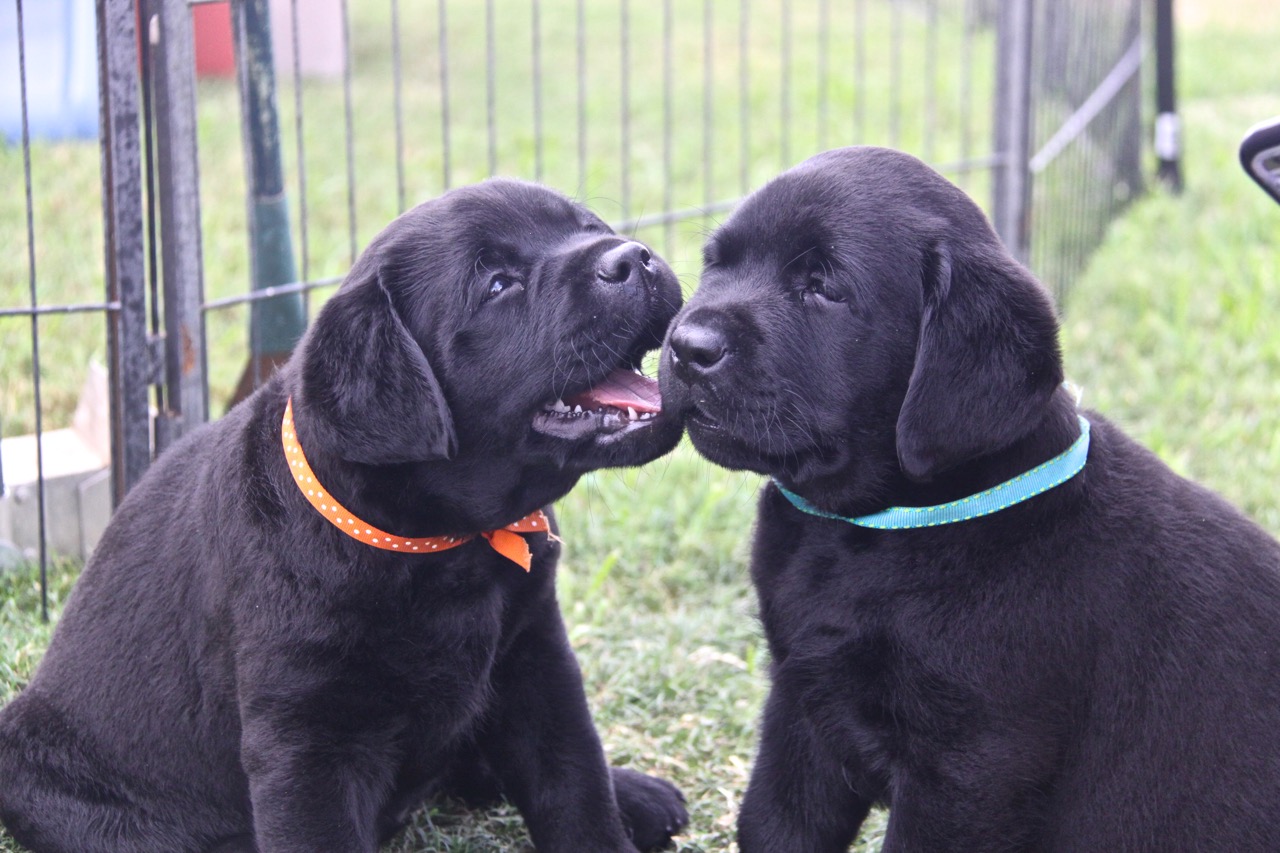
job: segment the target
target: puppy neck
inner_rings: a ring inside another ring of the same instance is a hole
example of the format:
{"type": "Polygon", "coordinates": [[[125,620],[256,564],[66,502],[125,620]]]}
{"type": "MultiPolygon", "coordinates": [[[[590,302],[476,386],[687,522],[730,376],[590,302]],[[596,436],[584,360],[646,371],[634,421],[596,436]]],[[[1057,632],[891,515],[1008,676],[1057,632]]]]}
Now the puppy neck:
{"type": "Polygon", "coordinates": [[[1039,422],[1028,432],[1008,446],[990,454],[971,460],[941,473],[927,482],[916,482],[899,473],[891,505],[922,506],[943,504],[983,492],[1032,470],[1066,451],[1080,436],[1081,429],[1076,402],[1071,392],[1061,387],[1051,397],[1039,422]]]}
{"type": "Polygon", "coordinates": [[[850,461],[843,470],[806,481],[795,482],[783,477],[776,477],[779,484],[817,509],[837,517],[853,518],[874,514],[891,507],[934,507],[967,499],[1021,476],[1062,454],[1081,437],[1081,426],[1074,396],[1065,389],[1058,389],[1050,399],[1040,419],[1031,430],[1006,447],[942,472],[927,481],[912,480],[896,463],[890,442],[879,448],[863,447],[850,449],[850,461]]]}
{"type": "MultiPolygon", "coordinates": [[[[294,422],[297,438],[316,476],[345,508],[374,526],[406,536],[421,537],[467,534],[501,528],[551,504],[573,486],[578,477],[540,477],[524,468],[518,461],[495,453],[460,453],[452,459],[374,465],[345,459],[334,453],[314,452],[305,416],[294,422]]],[[[280,391],[260,413],[262,425],[272,434],[265,446],[273,448],[272,456],[278,457],[280,473],[290,478],[283,452],[279,452],[280,413],[284,408],[287,396],[280,391]]]]}

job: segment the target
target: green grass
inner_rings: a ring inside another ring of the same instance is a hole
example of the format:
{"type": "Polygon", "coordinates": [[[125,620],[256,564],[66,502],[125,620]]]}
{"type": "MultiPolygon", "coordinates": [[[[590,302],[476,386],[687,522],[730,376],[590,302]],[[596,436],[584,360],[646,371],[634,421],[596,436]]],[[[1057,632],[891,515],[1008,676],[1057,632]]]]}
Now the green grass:
{"type": "MultiPolygon", "coordinates": [[[[991,118],[982,95],[991,88],[992,40],[985,30],[965,44],[961,22],[943,14],[936,39],[926,36],[926,19],[913,7],[867,2],[862,57],[866,91],[853,91],[856,42],[854,10],[835,3],[826,26],[830,47],[827,83],[823,88],[816,44],[822,24],[816,3],[793,3],[789,123],[782,123],[782,3],[752,3],[748,21],[748,147],[742,160],[739,82],[739,3],[716,3],[712,28],[712,157],[704,161],[703,20],[677,3],[672,42],[670,196],[665,195],[661,18],[658,4],[630,4],[630,156],[623,153],[619,4],[587,3],[586,65],[587,159],[579,168],[575,0],[541,0],[544,146],[541,180],[584,201],[613,223],[672,207],[688,209],[739,196],[784,168],[825,147],[861,142],[901,146],[942,163],[984,153],[991,118]],[[903,38],[897,73],[887,42],[896,29],[903,38]],[[897,97],[868,96],[898,80],[897,97]]],[[[357,250],[399,212],[388,2],[383,0],[352,0],[354,219],[349,219],[343,82],[307,80],[301,93],[307,192],[302,194],[297,165],[295,90],[289,79],[279,82],[281,149],[299,266],[313,279],[343,275],[357,250]],[[307,220],[305,253],[300,225],[304,207],[307,220]]],[[[41,303],[100,302],[103,295],[99,153],[95,143],[37,143],[32,149],[36,280],[41,303]]],[[[244,172],[235,88],[229,81],[203,80],[197,97],[205,294],[211,299],[249,290],[244,172]]],[[[405,205],[415,204],[444,190],[438,33],[434,5],[401,4],[405,205]]],[[[480,180],[488,171],[484,6],[469,0],[450,0],[448,11],[451,186],[480,180]]],[[[495,3],[495,158],[497,173],[530,178],[537,173],[529,3],[495,3]]],[[[98,314],[41,319],[43,414],[46,426],[67,426],[89,360],[106,361],[105,323],[98,314]]],[[[0,147],[0,199],[0,306],[27,304],[28,273],[21,150],[0,147]]],[[[33,430],[31,323],[0,318],[0,434],[15,435],[33,430]]],[[[208,314],[207,331],[212,413],[223,412],[247,356],[247,311],[236,307],[208,314]]],[[[700,243],[716,219],[702,216],[671,227],[650,227],[636,234],[666,255],[688,289],[695,283],[700,243]]]]}
{"type": "MultiPolygon", "coordinates": [[[[1258,13],[1230,26],[1209,24],[1179,33],[1188,190],[1179,197],[1152,190],[1120,219],[1063,306],[1068,375],[1085,388],[1085,402],[1118,420],[1179,470],[1217,489],[1280,535],[1280,341],[1271,324],[1280,311],[1280,210],[1242,175],[1234,149],[1247,125],[1280,111],[1280,72],[1270,58],[1280,25],[1259,0],[1258,13]]],[[[686,444],[671,456],[642,470],[589,475],[557,508],[567,542],[559,592],[601,734],[614,761],[672,778],[687,794],[693,819],[680,851],[733,851],[733,824],[751,762],[767,659],[745,571],[757,478],[723,473],[695,457],[686,444]]],[[[90,299],[101,256],[96,198],[81,198],[96,183],[97,151],[43,145],[36,153],[39,242],[41,281],[60,289],[48,298],[90,299]]],[[[245,287],[238,131],[218,117],[232,97],[223,84],[205,84],[201,117],[209,291],[219,295],[245,287]]],[[[343,156],[331,119],[341,111],[340,91],[317,83],[307,105],[311,211],[311,271],[336,275],[349,260],[343,156]]],[[[390,849],[402,853],[519,851],[528,842],[518,817],[509,808],[479,815],[446,804],[427,810],[390,849]]],[[[23,571],[0,579],[0,702],[28,679],[50,633],[39,621],[35,577],[23,571]]],[[[601,152],[579,191],[572,113],[548,151],[547,181],[584,196],[609,219],[623,216],[617,185],[605,186],[617,163],[616,130],[600,131],[601,152]]],[[[361,133],[358,209],[361,242],[396,210],[388,134],[361,133]]],[[[438,192],[441,168],[432,144],[432,56],[422,50],[415,67],[420,128],[409,157],[409,201],[438,192]]],[[[0,287],[5,305],[26,282],[21,203],[0,193],[0,287]]],[[[0,325],[0,401],[8,433],[30,398],[21,386],[23,323],[0,325]]],[[[71,401],[80,382],[76,361],[94,352],[102,320],[82,318],[81,324],[45,321],[42,330],[63,349],[46,364],[51,380],[70,361],[71,401]]],[[[218,385],[225,393],[244,353],[244,316],[232,314],[211,324],[218,385]]],[[[681,178],[678,206],[702,204],[700,136],[678,142],[674,159],[681,178]]],[[[532,163],[526,116],[514,111],[503,122],[502,171],[526,172],[532,163]]],[[[483,98],[477,96],[474,49],[454,70],[458,114],[483,128],[483,98]]],[[[757,184],[781,167],[777,135],[760,120],[750,182],[757,184]]],[[[357,68],[380,74],[377,37],[384,22],[361,6],[357,68]]],[[[704,221],[677,230],[671,254],[687,286],[694,285],[696,248],[704,221]]],[[[478,176],[486,140],[458,132],[454,145],[480,158],[455,164],[455,183],[478,176]]],[[[635,165],[632,213],[657,209],[651,166],[635,165]]],[[[715,171],[712,196],[730,195],[737,190],[736,148],[715,171]]],[[[661,128],[636,119],[636,160],[649,157],[661,128]]],[[[75,566],[59,565],[52,572],[54,613],[74,578],[75,566]]],[[[858,853],[879,850],[885,815],[869,820],[858,853]]],[[[819,144],[816,121],[791,141],[792,160],[819,144]]],[[[908,99],[902,145],[917,145],[918,105],[908,99]]],[[[831,121],[829,145],[853,133],[848,111],[831,121]]],[[[376,87],[370,80],[362,127],[378,126],[376,87]]],[[[737,71],[729,29],[723,49],[728,85],[737,71]]],[[[413,22],[418,43],[433,44],[433,22],[413,22]]],[[[0,152],[0,173],[12,187],[13,152],[0,152]]],[[[725,99],[725,139],[731,139],[737,104],[725,99]]],[[[593,109],[617,115],[603,85],[593,109]]],[[[450,4],[456,25],[470,38],[461,4],[450,4]]],[[[634,96],[637,114],[652,107],[653,92],[634,96]]],[[[523,45],[526,35],[515,21],[506,41],[523,45]]],[[[867,105],[883,132],[886,107],[867,105]]],[[[60,396],[46,402],[53,417],[63,411],[60,396]]],[[[286,130],[291,126],[291,93],[285,93],[286,130]]],[[[0,852],[17,850],[0,833],[0,852]]],[[[662,245],[662,230],[641,235],[662,245]]],[[[814,106],[812,84],[802,102],[814,106]]]]}

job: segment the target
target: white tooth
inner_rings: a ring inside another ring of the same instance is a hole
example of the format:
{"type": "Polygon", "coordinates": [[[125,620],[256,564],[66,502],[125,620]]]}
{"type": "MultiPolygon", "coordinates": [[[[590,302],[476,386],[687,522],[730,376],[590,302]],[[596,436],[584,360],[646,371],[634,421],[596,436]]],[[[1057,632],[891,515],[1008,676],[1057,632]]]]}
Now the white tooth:
{"type": "Polygon", "coordinates": [[[558,399],[552,407],[553,411],[564,413],[569,411],[569,407],[560,399],[558,399]]]}
{"type": "Polygon", "coordinates": [[[581,405],[575,405],[572,410],[575,413],[581,413],[583,410],[581,405]]]}
{"type": "Polygon", "coordinates": [[[627,411],[628,419],[633,420],[637,419],[637,414],[633,407],[628,406],[627,411]]]}

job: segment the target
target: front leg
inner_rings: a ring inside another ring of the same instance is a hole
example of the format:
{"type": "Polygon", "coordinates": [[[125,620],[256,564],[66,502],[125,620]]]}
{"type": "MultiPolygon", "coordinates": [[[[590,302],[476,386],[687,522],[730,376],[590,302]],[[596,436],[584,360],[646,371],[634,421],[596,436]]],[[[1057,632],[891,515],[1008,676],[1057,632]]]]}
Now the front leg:
{"type": "Polygon", "coordinates": [[[518,636],[495,670],[493,708],[480,743],[506,794],[519,808],[539,853],[632,853],[664,844],[688,821],[680,793],[669,783],[627,770],[610,771],[588,709],[581,676],[554,599],[549,599],[536,619],[518,636]]]}
{"type": "Polygon", "coordinates": [[[243,714],[242,761],[248,777],[257,853],[313,853],[320,850],[348,853],[373,853],[378,849],[377,818],[392,789],[394,760],[388,730],[370,726],[370,716],[365,709],[350,707],[336,694],[319,702],[288,699],[254,710],[252,700],[243,714]]]}
{"type": "Polygon", "coordinates": [[[942,849],[956,853],[1025,853],[1047,849],[1045,815],[1050,812],[1054,773],[1061,746],[1055,738],[1010,720],[1000,729],[969,738],[961,750],[933,747],[916,762],[917,772],[896,774],[890,785],[892,803],[883,848],[884,853],[922,853],[942,849]]]}
{"type": "Polygon", "coordinates": [[[236,663],[240,725],[240,761],[247,779],[256,853],[339,851],[343,853],[374,853],[378,845],[378,815],[389,800],[402,754],[406,723],[403,709],[388,684],[364,669],[355,673],[349,660],[368,661],[377,659],[350,634],[333,640],[312,630],[306,646],[298,640],[305,632],[290,625],[288,630],[257,632],[258,642],[242,644],[236,663]]]}
{"type": "Polygon", "coordinates": [[[739,846],[742,853],[845,853],[879,793],[861,771],[842,765],[819,740],[795,699],[796,688],[778,673],[765,707],[761,740],[749,785],[739,814],[739,846]]]}

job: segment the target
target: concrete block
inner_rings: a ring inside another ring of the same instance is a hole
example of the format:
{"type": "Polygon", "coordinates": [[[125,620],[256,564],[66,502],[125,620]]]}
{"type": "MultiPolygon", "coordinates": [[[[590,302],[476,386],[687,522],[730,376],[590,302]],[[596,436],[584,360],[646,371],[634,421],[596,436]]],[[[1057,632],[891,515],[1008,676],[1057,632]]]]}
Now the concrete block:
{"type": "Polygon", "coordinates": [[[107,380],[105,368],[91,364],[73,420],[73,427],[7,438],[0,442],[0,461],[4,477],[4,490],[0,500],[0,543],[4,543],[5,563],[15,551],[27,559],[37,559],[40,540],[41,473],[43,477],[45,539],[49,554],[87,559],[111,517],[110,447],[107,380]]]}

